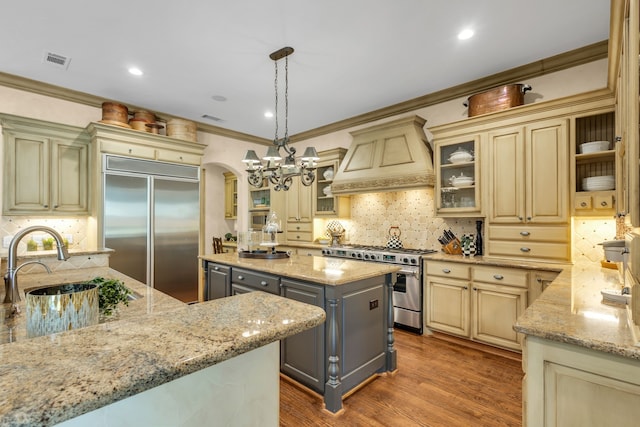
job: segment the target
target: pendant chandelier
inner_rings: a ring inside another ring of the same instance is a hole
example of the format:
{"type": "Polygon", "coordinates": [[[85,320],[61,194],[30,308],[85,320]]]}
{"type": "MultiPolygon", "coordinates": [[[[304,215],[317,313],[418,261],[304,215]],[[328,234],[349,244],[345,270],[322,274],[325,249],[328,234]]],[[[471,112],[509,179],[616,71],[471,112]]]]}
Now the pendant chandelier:
{"type": "Polygon", "coordinates": [[[287,191],[291,186],[294,177],[299,176],[302,184],[308,186],[312,184],[315,178],[315,171],[319,158],[315,148],[311,147],[306,148],[303,155],[299,159],[295,157],[296,149],[289,146],[288,125],[288,58],[295,50],[290,47],[285,47],[268,55],[275,63],[275,134],[273,145],[269,147],[265,156],[260,161],[254,150],[248,150],[243,161],[246,165],[248,176],[248,181],[253,187],[261,188],[266,177],[273,185],[273,189],[277,191],[283,190],[287,191]],[[284,95],[285,113],[285,125],[284,136],[280,139],[278,135],[278,60],[285,58],[285,91],[284,95]],[[282,148],[285,153],[284,157],[279,153],[282,148]]]}

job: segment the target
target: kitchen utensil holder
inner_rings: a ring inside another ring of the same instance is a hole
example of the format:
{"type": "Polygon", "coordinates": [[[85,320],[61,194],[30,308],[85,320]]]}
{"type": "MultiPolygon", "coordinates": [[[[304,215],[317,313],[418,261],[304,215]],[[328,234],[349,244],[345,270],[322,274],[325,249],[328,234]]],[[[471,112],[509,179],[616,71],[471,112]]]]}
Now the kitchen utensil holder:
{"type": "Polygon", "coordinates": [[[443,251],[448,254],[455,255],[461,255],[462,253],[462,248],[460,244],[459,238],[455,238],[457,239],[452,240],[445,245],[443,245],[443,251]]]}

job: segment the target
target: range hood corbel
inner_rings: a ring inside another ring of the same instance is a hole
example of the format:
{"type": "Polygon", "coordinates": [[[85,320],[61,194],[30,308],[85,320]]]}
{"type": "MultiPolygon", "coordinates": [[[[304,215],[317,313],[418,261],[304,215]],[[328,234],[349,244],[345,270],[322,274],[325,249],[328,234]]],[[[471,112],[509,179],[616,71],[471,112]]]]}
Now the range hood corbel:
{"type": "Polygon", "coordinates": [[[426,120],[418,116],[411,116],[352,132],[353,140],[334,178],[331,188],[334,195],[345,195],[365,193],[395,191],[428,187],[434,185],[435,177],[433,165],[432,152],[423,129],[426,120]]]}

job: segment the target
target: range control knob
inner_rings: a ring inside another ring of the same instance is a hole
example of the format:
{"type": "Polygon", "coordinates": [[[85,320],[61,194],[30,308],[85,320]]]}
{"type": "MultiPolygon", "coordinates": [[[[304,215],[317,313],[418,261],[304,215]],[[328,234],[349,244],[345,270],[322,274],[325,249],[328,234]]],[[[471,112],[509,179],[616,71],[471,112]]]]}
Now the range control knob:
{"type": "Polygon", "coordinates": [[[369,255],[367,254],[365,254],[364,257],[364,259],[368,260],[369,259],[369,255]]]}
{"type": "Polygon", "coordinates": [[[417,260],[414,258],[410,260],[411,264],[417,264],[417,260]]]}

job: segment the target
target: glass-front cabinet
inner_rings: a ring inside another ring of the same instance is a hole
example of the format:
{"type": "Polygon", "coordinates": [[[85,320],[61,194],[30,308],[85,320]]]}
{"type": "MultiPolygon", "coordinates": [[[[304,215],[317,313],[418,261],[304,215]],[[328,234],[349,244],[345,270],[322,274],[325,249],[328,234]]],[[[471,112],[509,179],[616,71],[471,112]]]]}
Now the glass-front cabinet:
{"type": "Polygon", "coordinates": [[[269,211],[270,207],[270,192],[269,183],[267,179],[265,179],[261,188],[256,188],[250,185],[249,194],[249,201],[250,211],[269,211]]]}
{"type": "Polygon", "coordinates": [[[436,200],[436,216],[477,216],[481,209],[480,192],[479,147],[480,135],[459,137],[434,141],[436,176],[435,194],[436,200]]]}
{"type": "Polygon", "coordinates": [[[347,150],[343,148],[338,148],[317,153],[320,158],[316,172],[316,179],[313,184],[313,213],[314,217],[350,217],[350,198],[347,196],[337,196],[332,194],[331,187],[331,183],[347,150]]]}

